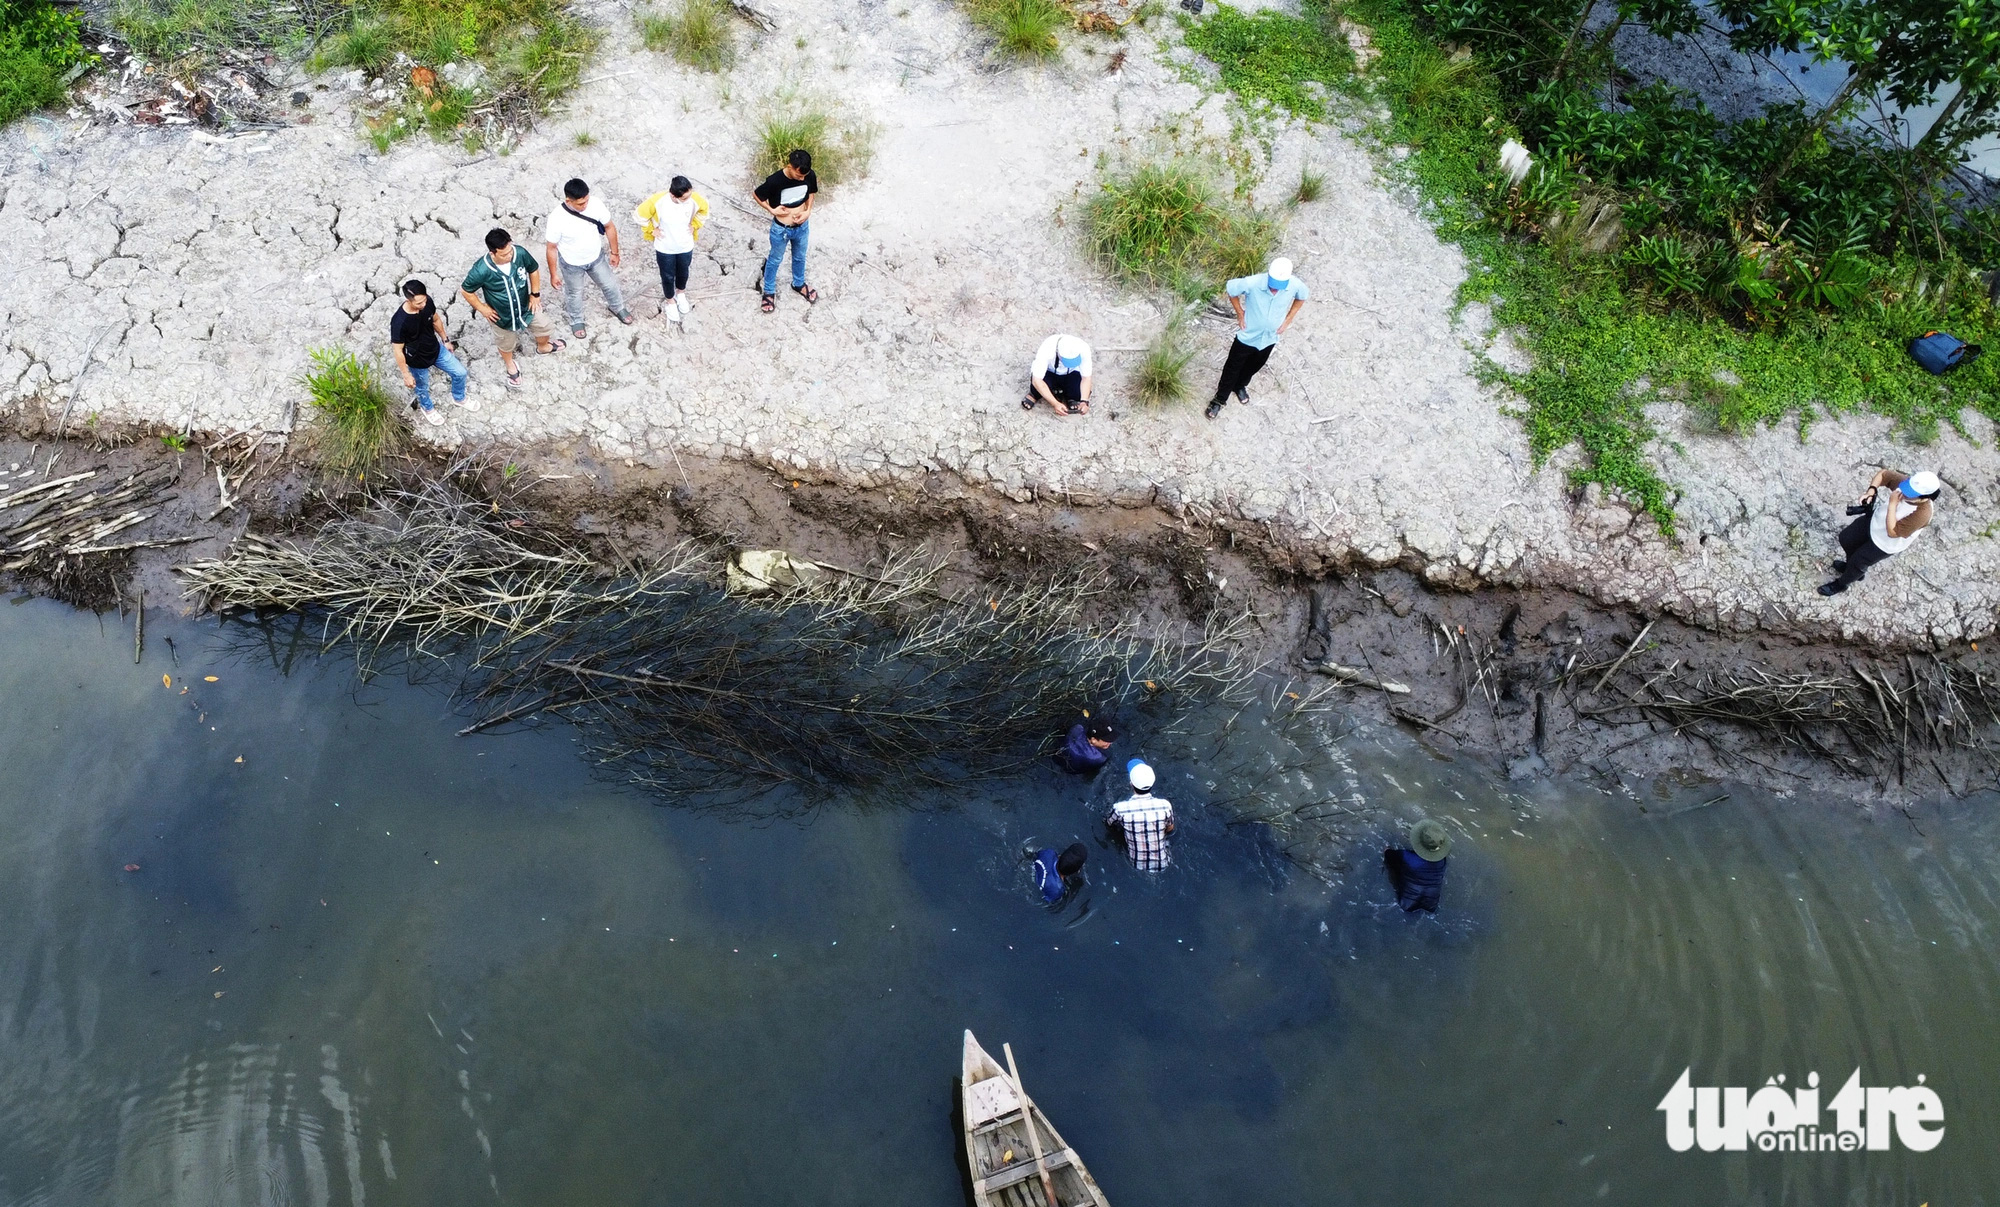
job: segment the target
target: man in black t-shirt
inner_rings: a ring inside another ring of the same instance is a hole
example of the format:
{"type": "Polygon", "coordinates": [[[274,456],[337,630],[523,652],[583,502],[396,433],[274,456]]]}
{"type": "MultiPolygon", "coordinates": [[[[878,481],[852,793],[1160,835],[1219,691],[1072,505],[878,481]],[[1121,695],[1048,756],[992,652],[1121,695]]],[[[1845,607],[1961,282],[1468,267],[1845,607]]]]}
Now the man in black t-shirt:
{"type": "Polygon", "coordinates": [[[403,376],[405,386],[414,392],[414,403],[432,426],[441,426],[445,421],[432,402],[429,379],[432,367],[444,371],[450,380],[453,401],[475,411],[478,405],[467,398],[468,372],[456,355],[440,314],[421,280],[411,279],[402,286],[403,304],[391,315],[390,340],[394,359],[403,376]]]}
{"type": "Polygon", "coordinates": [[[810,212],[818,187],[809,151],[797,148],[788,153],[786,167],[770,176],[753,191],[753,199],[773,218],[769,231],[770,247],[762,279],[762,311],[768,314],[774,310],[777,273],[789,247],[791,254],[792,288],[810,303],[816,303],[819,294],[805,282],[810,212]]]}

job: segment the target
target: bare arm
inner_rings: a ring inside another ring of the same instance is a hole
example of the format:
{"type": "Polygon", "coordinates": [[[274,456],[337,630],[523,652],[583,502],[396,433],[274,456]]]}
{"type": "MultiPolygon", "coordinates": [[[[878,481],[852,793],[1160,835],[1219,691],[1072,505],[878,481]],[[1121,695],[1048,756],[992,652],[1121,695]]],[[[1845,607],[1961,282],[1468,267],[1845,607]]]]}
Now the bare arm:
{"type": "Polygon", "coordinates": [[[403,376],[406,387],[415,388],[415,377],[407,363],[403,343],[396,342],[391,344],[393,357],[403,376]]]}
{"type": "Polygon", "coordinates": [[[550,242],[545,244],[545,262],[549,267],[551,287],[561,288],[558,251],[556,244],[550,242]]]}
{"type": "Polygon", "coordinates": [[[488,305],[479,297],[469,290],[461,288],[459,295],[477,312],[490,322],[498,322],[498,311],[488,305]]]}
{"type": "Polygon", "coordinates": [[[1305,299],[1296,297],[1289,308],[1285,319],[1278,328],[1278,334],[1282,335],[1300,312],[1305,304],[1305,299]]]}
{"type": "Polygon", "coordinates": [[[613,267],[619,266],[621,258],[620,240],[617,226],[615,222],[606,223],[605,232],[609,247],[609,260],[613,267]]]}
{"type": "Polygon", "coordinates": [[[1241,297],[1233,295],[1227,295],[1234,311],[1240,331],[1246,327],[1246,317],[1241,297]]]}
{"type": "Polygon", "coordinates": [[[433,310],[433,326],[442,346],[448,350],[453,349],[454,345],[449,335],[440,310],[433,310]]]}
{"type": "Polygon", "coordinates": [[[530,293],[529,304],[531,313],[538,313],[541,307],[540,296],[541,285],[540,278],[540,269],[529,272],[530,293]]]}

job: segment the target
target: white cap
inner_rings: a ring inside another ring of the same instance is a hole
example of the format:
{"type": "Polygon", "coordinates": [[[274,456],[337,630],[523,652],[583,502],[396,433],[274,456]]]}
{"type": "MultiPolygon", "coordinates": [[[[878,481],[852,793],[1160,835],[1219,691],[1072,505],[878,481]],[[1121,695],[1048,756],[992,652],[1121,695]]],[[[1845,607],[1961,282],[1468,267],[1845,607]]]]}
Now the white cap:
{"type": "Polygon", "coordinates": [[[1275,259],[1270,263],[1267,274],[1269,282],[1282,285],[1290,282],[1295,267],[1289,258],[1280,257],[1275,259]]]}
{"type": "Polygon", "coordinates": [[[1128,779],[1133,788],[1140,791],[1149,791],[1155,783],[1155,774],[1152,768],[1142,760],[1135,758],[1128,762],[1128,779]]]}
{"type": "Polygon", "coordinates": [[[1899,487],[1907,497],[1918,498],[1931,495],[1941,490],[1942,483],[1937,475],[1929,471],[1919,471],[1908,477],[1899,487]]]}

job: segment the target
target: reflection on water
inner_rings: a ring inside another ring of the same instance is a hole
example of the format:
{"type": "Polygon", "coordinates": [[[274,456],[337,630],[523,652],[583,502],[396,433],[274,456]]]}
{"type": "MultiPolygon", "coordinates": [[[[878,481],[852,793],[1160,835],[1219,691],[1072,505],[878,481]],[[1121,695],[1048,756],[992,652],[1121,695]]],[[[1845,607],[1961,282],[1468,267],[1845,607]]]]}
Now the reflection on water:
{"type": "Polygon", "coordinates": [[[564,730],[455,740],[446,702],[433,690],[354,682],[341,660],[299,660],[283,675],[263,655],[232,654],[214,625],[148,624],[178,641],[133,667],[129,630],[32,602],[0,611],[0,834],[0,1204],[958,1203],[964,1195],[950,1110],[961,1028],[1014,1045],[1025,1078],[1116,1202],[1855,1204],[2000,1202],[1993,928],[2000,922],[1999,832],[1987,802],[1909,819],[1727,788],[1540,786],[1523,796],[1479,767],[1328,716],[1288,724],[1252,709],[1136,737],[1183,821],[1171,872],[1146,877],[1101,841],[1091,789],[1050,769],[939,794],[927,810],[824,809],[806,823],[748,824],[648,803],[595,781],[564,730]],[[1946,1140],[1931,1154],[1671,1153],[1654,1105],[1687,1066],[1697,1084],[1757,1086],[1774,1073],[1895,1086],[1925,1074],[1946,1103],[1946,1140]],[[1440,918],[1404,917],[1372,867],[1397,825],[1427,810],[1457,836],[1440,918]],[[1019,852],[1080,839],[1092,848],[1085,887],[1059,911],[1040,907],[1019,852]],[[1330,889],[1281,854],[1305,826],[1347,843],[1330,889]],[[1234,825],[1250,801],[1294,830],[1234,825]]]}

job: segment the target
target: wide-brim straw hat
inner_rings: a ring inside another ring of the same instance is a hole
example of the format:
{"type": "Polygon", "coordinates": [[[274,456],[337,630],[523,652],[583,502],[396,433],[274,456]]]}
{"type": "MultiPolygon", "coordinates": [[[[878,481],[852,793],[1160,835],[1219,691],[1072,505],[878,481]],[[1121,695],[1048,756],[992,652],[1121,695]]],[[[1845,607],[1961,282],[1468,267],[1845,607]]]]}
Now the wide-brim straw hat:
{"type": "Polygon", "coordinates": [[[1425,818],[1415,823],[1410,830],[1411,849],[1422,859],[1432,862],[1438,862],[1447,858],[1452,840],[1445,826],[1434,819],[1425,818]]]}

